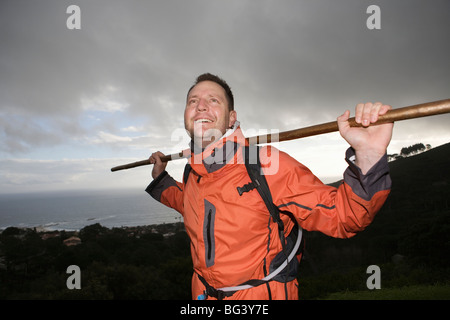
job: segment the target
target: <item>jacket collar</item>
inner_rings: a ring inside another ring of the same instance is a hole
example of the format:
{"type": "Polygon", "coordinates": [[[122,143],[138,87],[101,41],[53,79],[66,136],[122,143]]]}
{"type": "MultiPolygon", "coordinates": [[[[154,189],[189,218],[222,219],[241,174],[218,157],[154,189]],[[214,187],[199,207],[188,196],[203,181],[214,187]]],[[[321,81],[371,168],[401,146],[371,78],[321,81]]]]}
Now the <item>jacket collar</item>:
{"type": "Polygon", "coordinates": [[[199,175],[203,175],[218,171],[226,165],[228,164],[237,163],[236,155],[239,149],[247,144],[246,140],[240,128],[240,123],[236,121],[235,125],[225,133],[225,134],[222,138],[202,149],[194,145],[193,141],[191,141],[191,156],[188,161],[194,171],[199,175]]]}

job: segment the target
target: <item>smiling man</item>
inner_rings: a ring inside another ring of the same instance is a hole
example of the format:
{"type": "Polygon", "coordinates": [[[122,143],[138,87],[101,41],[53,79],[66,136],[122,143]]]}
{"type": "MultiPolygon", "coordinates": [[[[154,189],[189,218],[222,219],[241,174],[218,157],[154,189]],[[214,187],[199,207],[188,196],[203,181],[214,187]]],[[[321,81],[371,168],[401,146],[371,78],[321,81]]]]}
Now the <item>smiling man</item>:
{"type": "Polygon", "coordinates": [[[319,231],[333,237],[348,238],[363,230],[370,224],[388,196],[391,184],[387,162],[386,150],[391,138],[393,124],[369,126],[390,109],[389,105],[366,103],[357,104],[355,119],[364,126],[357,128],[348,126],[349,111],[344,112],[338,119],[340,134],[351,145],[345,155],[349,165],[344,174],[344,182],[337,188],[325,185],[307,168],[285,153],[269,146],[259,148],[256,175],[249,165],[248,153],[249,147],[241,131],[234,105],[233,95],[227,83],[219,77],[208,73],[199,76],[188,92],[184,117],[185,127],[191,138],[191,153],[182,182],[175,181],[165,169],[167,164],[161,161],[162,152],[153,153],[149,161],[154,164],[152,172],[153,180],[146,190],[155,199],[181,213],[190,239],[194,273],[192,280],[192,298],[237,299],[298,299],[297,271],[301,256],[301,230],[319,231]],[[269,169],[276,161],[277,171],[269,169]]]}
{"type": "Polygon", "coordinates": [[[223,86],[214,81],[216,78],[209,74],[204,74],[197,79],[198,83],[192,87],[188,92],[184,118],[185,127],[195,144],[204,148],[209,144],[223,135],[227,129],[231,128],[236,121],[237,116],[234,110],[234,99],[230,89],[226,89],[226,84],[223,86]]]}

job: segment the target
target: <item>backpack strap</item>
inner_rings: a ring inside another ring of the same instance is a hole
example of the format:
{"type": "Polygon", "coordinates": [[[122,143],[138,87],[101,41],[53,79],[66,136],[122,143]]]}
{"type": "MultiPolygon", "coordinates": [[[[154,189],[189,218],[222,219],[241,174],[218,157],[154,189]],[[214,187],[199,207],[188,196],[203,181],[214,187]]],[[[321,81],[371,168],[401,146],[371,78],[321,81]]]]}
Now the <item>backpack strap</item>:
{"type": "Polygon", "coordinates": [[[192,169],[191,165],[188,162],[185,166],[183,176],[183,183],[186,184],[190,173],[192,169]]]}
{"type": "Polygon", "coordinates": [[[240,196],[244,193],[252,190],[256,188],[263,200],[273,220],[277,223],[279,231],[282,235],[282,239],[281,237],[283,248],[284,246],[284,226],[283,222],[280,217],[279,209],[273,202],[271,194],[267,181],[262,173],[259,153],[260,149],[257,145],[252,145],[250,146],[245,146],[245,165],[250,178],[251,182],[247,184],[242,187],[237,187],[240,196]]]}

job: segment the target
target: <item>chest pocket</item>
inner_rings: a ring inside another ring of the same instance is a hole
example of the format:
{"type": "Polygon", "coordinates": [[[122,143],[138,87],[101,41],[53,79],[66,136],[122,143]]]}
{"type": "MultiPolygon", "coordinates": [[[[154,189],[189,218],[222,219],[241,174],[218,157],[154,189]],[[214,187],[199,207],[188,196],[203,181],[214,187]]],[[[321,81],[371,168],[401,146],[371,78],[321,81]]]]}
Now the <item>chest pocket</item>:
{"type": "Polygon", "coordinates": [[[210,267],[214,265],[215,257],[215,239],[214,230],[216,213],[216,209],[214,205],[205,199],[204,202],[204,209],[205,207],[204,215],[203,234],[203,238],[205,246],[205,257],[206,267],[210,267]]]}

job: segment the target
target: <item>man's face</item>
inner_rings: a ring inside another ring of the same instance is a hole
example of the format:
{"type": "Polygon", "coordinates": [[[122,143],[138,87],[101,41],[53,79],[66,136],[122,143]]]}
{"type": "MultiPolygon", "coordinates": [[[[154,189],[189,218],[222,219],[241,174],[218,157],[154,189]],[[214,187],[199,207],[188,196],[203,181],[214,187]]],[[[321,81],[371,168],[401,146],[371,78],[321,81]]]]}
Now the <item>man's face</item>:
{"type": "Polygon", "coordinates": [[[232,126],[236,120],[236,112],[228,110],[228,104],[224,89],[217,83],[210,81],[202,81],[193,88],[188,95],[184,117],[185,127],[195,144],[204,147],[223,136],[228,128],[232,126]]]}

